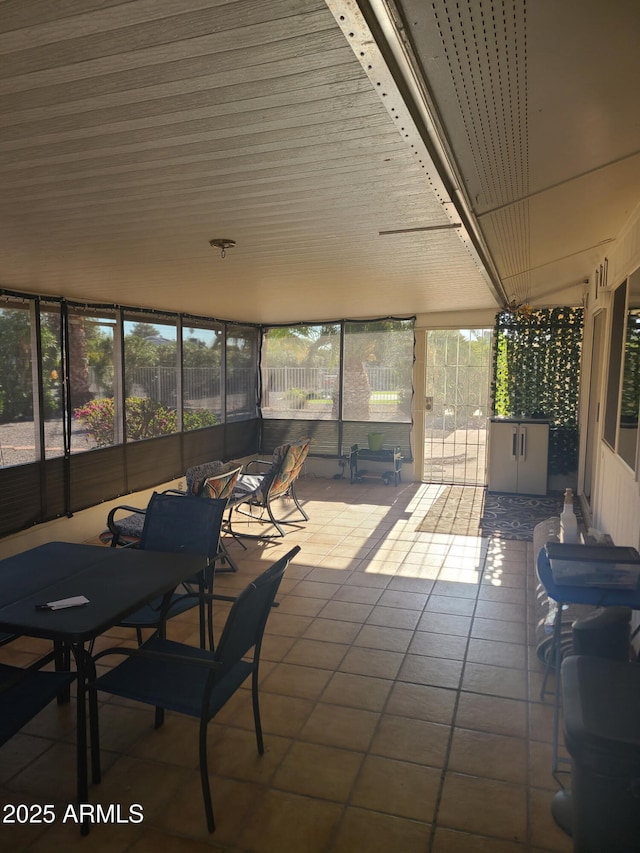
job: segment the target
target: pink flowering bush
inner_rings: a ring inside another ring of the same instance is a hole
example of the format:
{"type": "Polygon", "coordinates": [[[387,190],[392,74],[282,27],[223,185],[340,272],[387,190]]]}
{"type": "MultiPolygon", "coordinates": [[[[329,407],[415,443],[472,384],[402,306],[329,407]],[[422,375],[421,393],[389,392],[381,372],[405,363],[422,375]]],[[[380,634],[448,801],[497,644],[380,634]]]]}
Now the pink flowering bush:
{"type": "MultiPolygon", "coordinates": [[[[126,439],[132,441],[169,434],[177,432],[177,412],[149,399],[136,397],[130,397],[125,400],[126,439]]],[[[114,441],[115,405],[113,398],[103,398],[93,400],[74,410],[74,418],[83,421],[87,432],[87,438],[93,440],[97,447],[112,446],[114,441]]],[[[183,413],[183,426],[185,430],[191,430],[219,423],[216,415],[206,410],[197,410],[183,413]]]]}

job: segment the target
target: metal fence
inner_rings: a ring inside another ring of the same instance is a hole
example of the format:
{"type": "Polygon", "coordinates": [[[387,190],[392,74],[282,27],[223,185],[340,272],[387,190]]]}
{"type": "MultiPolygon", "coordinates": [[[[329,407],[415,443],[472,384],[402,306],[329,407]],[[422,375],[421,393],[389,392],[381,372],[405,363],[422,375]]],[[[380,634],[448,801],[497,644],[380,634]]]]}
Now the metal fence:
{"type": "MultiPolygon", "coordinates": [[[[176,369],[171,367],[139,367],[126,371],[126,395],[153,399],[168,407],[175,408],[177,399],[176,369]]],[[[183,368],[183,399],[193,405],[200,401],[220,400],[221,394],[221,371],[216,368],[183,368]]],[[[249,400],[255,399],[255,371],[251,368],[233,368],[226,371],[226,395],[249,400]]],[[[113,391],[107,391],[100,383],[94,371],[91,367],[89,381],[96,397],[105,396],[112,396],[113,391]]]]}
{"type": "MultiPolygon", "coordinates": [[[[282,395],[296,388],[319,398],[330,398],[337,388],[338,372],[327,368],[280,367],[264,369],[263,374],[263,387],[266,392],[282,395]]],[[[151,398],[169,407],[175,407],[177,398],[176,372],[174,367],[137,367],[126,371],[126,395],[151,398]]],[[[219,399],[221,394],[221,374],[218,368],[191,367],[183,369],[183,398],[193,405],[202,400],[219,399]]],[[[250,368],[234,368],[226,372],[226,394],[248,399],[254,399],[255,371],[250,368]]],[[[400,390],[397,371],[393,368],[375,367],[365,367],[372,392],[385,393],[394,393],[400,390]]],[[[105,394],[94,372],[90,368],[90,380],[97,396],[105,394]]]]}
{"type": "MultiPolygon", "coordinates": [[[[263,388],[277,394],[297,389],[320,396],[329,396],[337,388],[338,378],[338,372],[327,368],[289,367],[271,368],[263,369],[263,388]]],[[[393,368],[375,367],[365,367],[372,392],[397,392],[399,388],[397,371],[393,368]]]]}

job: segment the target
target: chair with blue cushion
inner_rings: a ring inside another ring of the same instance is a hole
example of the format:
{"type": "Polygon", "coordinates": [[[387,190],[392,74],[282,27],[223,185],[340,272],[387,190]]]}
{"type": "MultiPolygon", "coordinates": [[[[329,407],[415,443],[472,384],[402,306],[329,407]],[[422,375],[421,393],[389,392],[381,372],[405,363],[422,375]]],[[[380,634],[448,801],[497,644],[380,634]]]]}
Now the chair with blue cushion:
{"type": "MultiPolygon", "coordinates": [[[[169,490],[163,493],[226,500],[231,498],[239,475],[243,467],[235,463],[225,463],[217,460],[188,468],[185,477],[187,491],[169,490]]],[[[99,536],[102,542],[111,546],[139,547],[144,524],[146,509],[127,505],[118,505],[109,512],[107,519],[107,529],[99,536]]],[[[228,570],[237,571],[237,566],[227,550],[224,541],[220,538],[215,560],[228,565],[228,570]]]]}
{"type": "MultiPolygon", "coordinates": [[[[139,643],[142,643],[142,629],[151,628],[157,631],[163,626],[165,620],[195,607],[200,610],[200,646],[205,647],[207,629],[209,645],[213,649],[213,609],[214,561],[218,551],[221,523],[227,503],[225,499],[202,500],[192,495],[179,495],[164,493],[154,493],[144,514],[144,522],[139,547],[145,550],[164,552],[185,552],[203,555],[202,573],[173,593],[169,600],[161,598],[151,602],[131,615],[120,624],[125,627],[136,628],[139,643]]],[[[227,596],[214,596],[219,600],[234,600],[227,596]]]]}
{"type": "Polygon", "coordinates": [[[250,676],[255,730],[258,752],[262,756],[264,749],[258,696],[260,650],[266,623],[286,567],[300,549],[297,545],[246,587],[232,605],[215,652],[208,651],[154,636],[137,649],[118,647],[105,650],[96,655],[96,661],[108,655],[126,655],[124,660],[94,682],[96,689],[156,707],[156,728],[163,723],[165,709],[200,719],[199,756],[202,789],[208,829],[213,832],[215,827],[207,760],[207,724],[250,676]]]}

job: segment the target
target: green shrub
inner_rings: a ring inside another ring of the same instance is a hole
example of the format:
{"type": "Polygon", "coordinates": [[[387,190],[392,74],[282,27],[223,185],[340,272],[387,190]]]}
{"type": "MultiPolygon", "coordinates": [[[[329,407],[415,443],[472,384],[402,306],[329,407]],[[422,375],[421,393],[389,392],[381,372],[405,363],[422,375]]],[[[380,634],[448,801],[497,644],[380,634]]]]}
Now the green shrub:
{"type": "MultiPolygon", "coordinates": [[[[129,396],[125,401],[126,440],[133,441],[170,434],[177,432],[177,412],[149,399],[129,396]]],[[[98,447],[112,446],[114,441],[115,405],[113,398],[102,398],[93,400],[74,410],[74,417],[84,422],[88,435],[98,447]]],[[[192,430],[217,424],[218,420],[215,414],[206,410],[197,410],[183,413],[183,426],[185,430],[192,430]]]]}

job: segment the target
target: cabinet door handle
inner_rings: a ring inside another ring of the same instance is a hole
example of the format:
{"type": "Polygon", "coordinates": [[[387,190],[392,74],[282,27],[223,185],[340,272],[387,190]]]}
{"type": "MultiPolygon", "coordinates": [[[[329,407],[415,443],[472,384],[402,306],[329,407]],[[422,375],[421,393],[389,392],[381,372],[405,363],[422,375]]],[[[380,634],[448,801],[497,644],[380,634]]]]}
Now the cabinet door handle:
{"type": "Polygon", "coordinates": [[[516,427],[512,427],[512,445],[511,458],[515,461],[517,457],[517,443],[518,431],[516,427]]]}
{"type": "Polygon", "coordinates": [[[520,457],[523,461],[526,457],[526,444],[527,432],[525,427],[520,427],[520,457]]]}

